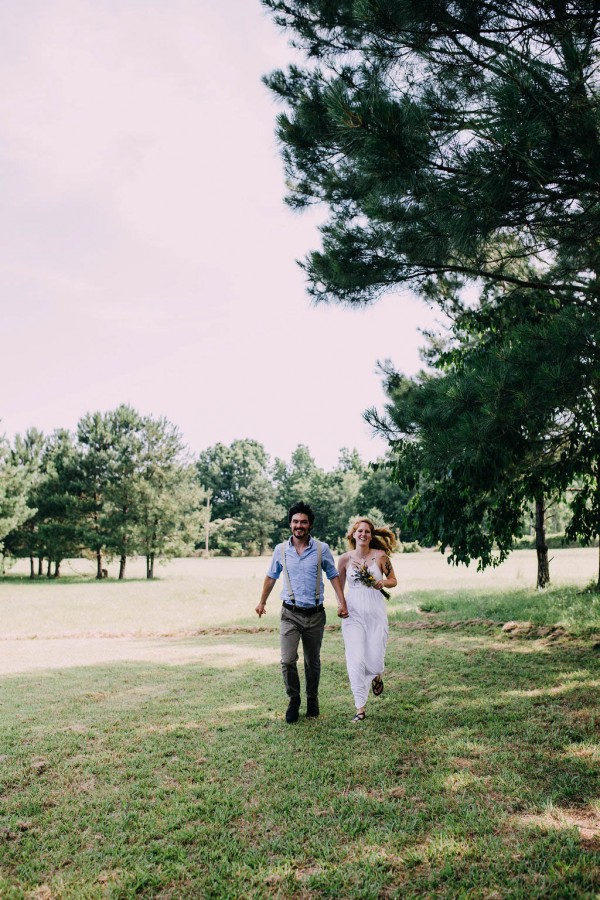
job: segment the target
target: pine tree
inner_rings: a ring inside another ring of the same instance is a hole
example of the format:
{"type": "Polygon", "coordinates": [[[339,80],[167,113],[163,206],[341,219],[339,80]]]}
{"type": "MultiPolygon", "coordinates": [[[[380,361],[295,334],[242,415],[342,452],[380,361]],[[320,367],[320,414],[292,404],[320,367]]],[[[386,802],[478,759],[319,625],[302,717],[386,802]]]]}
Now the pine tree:
{"type": "Polygon", "coordinates": [[[600,11],[595,1],[500,3],[495,0],[439,0],[433,3],[411,0],[262,0],[306,55],[307,64],[272,73],[265,82],[289,109],[278,117],[278,131],[289,185],[288,204],[298,209],[321,201],[331,214],[323,229],[323,247],[303,263],[315,298],[364,304],[386,290],[409,285],[427,293],[458,289],[468,281],[541,292],[553,303],[598,304],[600,147],[596,33],[600,11]],[[524,257],[536,261],[528,277],[518,270],[524,257]]]}
{"type": "Polygon", "coordinates": [[[33,515],[34,511],[28,504],[28,496],[33,478],[33,473],[28,467],[21,465],[19,460],[15,458],[6,439],[0,437],[0,559],[3,565],[5,550],[5,538],[18,529],[33,515]]]}
{"type": "Polygon", "coordinates": [[[11,459],[13,463],[27,479],[27,505],[29,513],[16,528],[11,529],[10,533],[6,535],[4,543],[6,552],[15,557],[28,557],[30,561],[30,577],[34,579],[36,574],[35,563],[35,558],[39,550],[37,509],[35,507],[35,493],[38,486],[43,477],[42,464],[45,445],[45,439],[43,434],[35,428],[31,428],[22,436],[17,433],[11,451],[11,459]]]}
{"type": "Polygon", "coordinates": [[[36,508],[38,552],[40,559],[47,559],[47,576],[59,577],[61,563],[64,559],[78,557],[86,546],[86,535],[80,476],[80,454],[71,434],[63,429],[58,429],[46,440],[41,463],[41,477],[32,495],[36,508]]]}
{"type": "Polygon", "coordinates": [[[590,494],[594,485],[595,462],[600,454],[599,421],[594,386],[584,380],[588,369],[580,363],[589,340],[566,311],[540,322],[527,321],[507,332],[467,335],[458,328],[458,343],[437,356],[438,373],[405,380],[389,366],[383,371],[389,400],[384,416],[373,409],[366,414],[369,421],[392,440],[397,477],[416,492],[411,502],[412,523],[424,540],[451,548],[451,561],[468,563],[474,557],[482,568],[502,561],[512,549],[514,537],[520,534],[523,519],[531,503],[535,504],[538,559],[538,587],[543,587],[549,582],[548,555],[544,530],[544,514],[547,503],[560,498],[575,481],[579,484],[567,533],[588,540],[597,533],[599,519],[590,494]]]}
{"type": "MultiPolygon", "coordinates": [[[[465,322],[470,304],[473,330],[461,333],[469,366],[481,365],[470,355],[473,332],[509,347],[517,334],[521,356],[550,377],[535,380],[535,393],[521,380],[528,401],[520,409],[538,415],[536,431],[516,404],[507,403],[520,469],[498,468],[494,503],[455,474],[436,485],[437,497],[463,514],[465,558],[475,548],[478,559],[491,559],[489,531],[508,548],[520,505],[538,479],[555,492],[569,475],[580,483],[569,533],[589,538],[600,531],[600,448],[596,439],[600,406],[600,204],[600,108],[597,85],[598,48],[597,35],[600,6],[590,0],[511,3],[464,0],[262,0],[305,53],[306,62],[272,74],[264,80],[288,108],[277,120],[287,178],[289,205],[300,209],[319,202],[329,209],[329,219],[322,228],[322,246],[304,261],[310,293],[318,300],[365,305],[387,291],[410,287],[465,322]],[[536,442],[550,440],[550,450],[539,457],[546,465],[536,464],[536,442]]],[[[506,447],[500,421],[485,413],[490,460],[506,447]]],[[[488,396],[478,395],[482,411],[495,408],[494,382],[486,377],[488,396]]],[[[416,450],[411,441],[402,444],[406,460],[416,450]]],[[[423,385],[420,398],[445,387],[423,385]]],[[[467,390],[467,368],[460,375],[461,389],[467,390]]],[[[439,434],[435,420],[421,426],[439,434]]],[[[456,383],[458,369],[444,384],[456,383]]]]}

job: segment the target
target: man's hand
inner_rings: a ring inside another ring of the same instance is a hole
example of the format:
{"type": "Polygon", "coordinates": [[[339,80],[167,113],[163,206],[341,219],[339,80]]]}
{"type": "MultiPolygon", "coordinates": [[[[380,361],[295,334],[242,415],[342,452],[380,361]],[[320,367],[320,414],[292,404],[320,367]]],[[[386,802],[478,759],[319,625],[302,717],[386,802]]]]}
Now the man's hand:
{"type": "Polygon", "coordinates": [[[338,617],[343,618],[347,618],[349,614],[347,608],[346,602],[342,586],[342,581],[341,577],[333,577],[330,582],[336,595],[338,607],[338,617]]]}
{"type": "Polygon", "coordinates": [[[266,613],[266,602],[277,580],[266,575],[264,582],[260,600],[255,610],[259,617],[266,613]]]}

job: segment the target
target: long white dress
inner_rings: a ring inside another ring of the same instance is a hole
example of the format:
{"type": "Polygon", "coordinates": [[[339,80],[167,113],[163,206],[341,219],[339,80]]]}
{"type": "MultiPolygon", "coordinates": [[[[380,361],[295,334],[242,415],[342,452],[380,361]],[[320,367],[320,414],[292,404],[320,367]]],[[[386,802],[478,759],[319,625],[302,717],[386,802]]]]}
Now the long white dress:
{"type": "MultiPolygon", "coordinates": [[[[359,567],[363,564],[350,556],[346,572],[348,618],[342,620],[342,626],[348,675],[356,707],[360,708],[365,705],[373,678],[384,671],[385,653],[388,635],[388,621],[385,600],[380,590],[366,586],[357,580],[355,565],[359,567]]],[[[369,572],[378,580],[383,580],[383,574],[375,561],[368,564],[369,572]]]]}

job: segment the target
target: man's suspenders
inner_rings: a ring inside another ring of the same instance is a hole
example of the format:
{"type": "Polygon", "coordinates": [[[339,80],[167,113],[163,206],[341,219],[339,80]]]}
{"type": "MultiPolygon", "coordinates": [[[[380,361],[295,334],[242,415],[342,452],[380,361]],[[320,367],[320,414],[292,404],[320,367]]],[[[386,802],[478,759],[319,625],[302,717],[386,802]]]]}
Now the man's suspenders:
{"type": "MultiPolygon", "coordinates": [[[[320,597],[321,572],[322,568],[322,547],[320,542],[313,538],[317,546],[317,572],[315,592],[315,605],[319,605],[320,597]]],[[[282,567],[286,580],[290,602],[295,606],[295,597],[293,592],[286,562],[286,551],[289,541],[284,541],[281,546],[282,567]]]]}

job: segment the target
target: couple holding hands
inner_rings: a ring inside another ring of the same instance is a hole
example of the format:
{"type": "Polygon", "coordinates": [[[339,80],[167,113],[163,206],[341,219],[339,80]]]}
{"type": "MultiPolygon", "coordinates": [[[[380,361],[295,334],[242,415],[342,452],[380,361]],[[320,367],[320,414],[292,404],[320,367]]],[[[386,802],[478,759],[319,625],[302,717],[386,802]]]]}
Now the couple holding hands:
{"type": "Polygon", "coordinates": [[[266,602],[277,580],[283,574],[280,634],[282,671],[288,702],[285,721],[291,724],[298,720],[301,697],[297,665],[299,644],[302,640],[307,698],[306,715],[313,718],[319,715],[320,652],[325,623],[323,569],[335,592],[342,628],[348,674],[356,708],[352,723],[365,720],[365,705],[370,690],[378,697],[384,690],[382,677],[388,632],[385,589],[397,584],[390,557],[397,544],[395,534],[386,527],[376,528],[368,518],[360,517],[353,522],[346,536],[351,549],[340,557],[337,570],[329,546],[311,537],[310,533],[314,520],[313,510],[306,504],[298,501],[287,513],[292,536],[275,548],[256,611],[260,618],[266,611],[266,602]]]}

